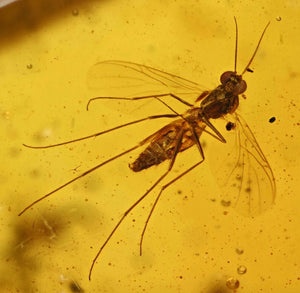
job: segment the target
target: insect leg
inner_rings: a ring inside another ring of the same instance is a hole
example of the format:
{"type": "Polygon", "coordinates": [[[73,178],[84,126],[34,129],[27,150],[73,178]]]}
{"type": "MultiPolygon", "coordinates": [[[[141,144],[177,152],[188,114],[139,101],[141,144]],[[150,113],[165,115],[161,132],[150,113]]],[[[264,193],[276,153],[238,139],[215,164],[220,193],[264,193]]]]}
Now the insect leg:
{"type": "Polygon", "coordinates": [[[202,117],[203,121],[203,123],[204,121],[206,125],[210,127],[217,136],[220,141],[224,143],[226,143],[226,141],[222,134],[218,131],[212,123],[207,119],[205,118],[207,117],[202,117]]]}
{"type": "Polygon", "coordinates": [[[51,145],[43,146],[32,146],[25,144],[22,145],[29,148],[38,149],[43,149],[48,148],[55,147],[68,144],[75,142],[81,141],[87,139],[105,134],[124,127],[131,125],[136,124],[143,121],[154,119],[163,118],[174,118],[180,116],[176,114],[163,114],[161,115],[155,115],[144,118],[120,125],[107,130],[106,130],[90,135],[76,139],[60,143],[51,145]]]}
{"type": "Polygon", "coordinates": [[[191,171],[196,167],[201,164],[204,160],[205,159],[203,151],[197,135],[193,127],[192,129],[194,134],[194,138],[195,142],[199,148],[200,154],[202,158],[199,162],[192,166],[188,169],[163,186],[162,187],[158,195],[155,200],[144,226],[144,228],[141,235],[140,242],[140,255],[142,255],[142,245],[144,237],[145,232],[147,228],[149,221],[155,208],[158,201],[159,200],[162,193],[167,187],[171,185],[176,181],[191,171]]]}
{"type": "Polygon", "coordinates": [[[173,156],[170,163],[167,171],[149,188],[133,205],[131,205],[129,209],[125,211],[125,212],[114,228],[109,235],[98,251],[95,257],[92,262],[89,273],[89,280],[91,280],[91,276],[93,269],[94,266],[99,256],[107,244],[118,228],[123,221],[132,210],[150,193],[167,175],[171,170],[174,164],[174,163],[182,142],[183,133],[182,129],[178,136],[177,143],[174,152],[173,156]]]}
{"type": "Polygon", "coordinates": [[[76,177],[62,185],[43,196],[33,202],[24,209],[17,215],[20,216],[26,211],[32,207],[39,202],[67,186],[81,178],[82,178],[101,167],[110,162],[134,150],[143,145],[143,141],[135,146],[115,156],[114,156],[107,160],[88,170],[76,177]]]}
{"type": "Polygon", "coordinates": [[[175,99],[186,105],[190,107],[194,106],[193,105],[186,101],[174,94],[170,93],[164,93],[166,94],[150,95],[143,96],[137,97],[98,97],[92,98],[88,101],[86,109],[89,110],[89,106],[92,101],[103,99],[128,100],[139,100],[152,98],[156,98],[170,96],[175,99]]]}

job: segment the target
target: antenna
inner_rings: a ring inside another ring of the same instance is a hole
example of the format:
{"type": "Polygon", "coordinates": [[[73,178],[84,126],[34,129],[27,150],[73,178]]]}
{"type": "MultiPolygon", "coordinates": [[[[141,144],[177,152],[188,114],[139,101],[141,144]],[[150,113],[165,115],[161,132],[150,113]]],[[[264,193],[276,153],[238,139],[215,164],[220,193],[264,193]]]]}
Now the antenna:
{"type": "Polygon", "coordinates": [[[237,63],[237,59],[238,43],[238,27],[236,17],[234,16],[235,25],[236,33],[235,51],[234,66],[234,70],[235,74],[237,72],[236,69],[237,63]]]}
{"type": "Polygon", "coordinates": [[[240,74],[242,75],[246,72],[248,68],[251,64],[257,52],[259,47],[264,35],[266,30],[268,27],[270,23],[269,21],[268,23],[264,29],[260,38],[257,45],[255,50],[249,62],[242,73],[240,74]]]}

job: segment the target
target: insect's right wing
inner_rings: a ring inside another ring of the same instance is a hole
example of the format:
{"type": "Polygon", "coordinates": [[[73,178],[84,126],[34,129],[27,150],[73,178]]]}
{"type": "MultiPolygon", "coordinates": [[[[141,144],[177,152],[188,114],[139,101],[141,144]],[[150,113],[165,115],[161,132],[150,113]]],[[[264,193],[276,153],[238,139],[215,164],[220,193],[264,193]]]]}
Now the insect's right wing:
{"type": "Polygon", "coordinates": [[[225,145],[220,146],[220,150],[217,151],[213,160],[218,160],[218,163],[212,163],[216,166],[215,175],[220,186],[222,192],[221,196],[225,204],[227,203],[234,207],[239,213],[249,216],[254,216],[263,212],[272,206],[274,202],[276,193],[276,188],[274,176],[271,168],[248,125],[241,116],[236,113],[231,116],[235,124],[235,128],[229,131],[225,135],[227,142],[225,145]]]}
{"type": "Polygon", "coordinates": [[[192,95],[194,99],[199,96],[203,90],[203,87],[196,83],[180,77],[151,67],[136,63],[116,60],[110,60],[97,63],[93,66],[88,73],[88,78],[87,82],[89,89],[93,90],[98,96],[105,96],[130,97],[148,95],[154,95],[171,93],[179,95],[184,99],[184,95],[186,94],[190,96],[192,95]]]}

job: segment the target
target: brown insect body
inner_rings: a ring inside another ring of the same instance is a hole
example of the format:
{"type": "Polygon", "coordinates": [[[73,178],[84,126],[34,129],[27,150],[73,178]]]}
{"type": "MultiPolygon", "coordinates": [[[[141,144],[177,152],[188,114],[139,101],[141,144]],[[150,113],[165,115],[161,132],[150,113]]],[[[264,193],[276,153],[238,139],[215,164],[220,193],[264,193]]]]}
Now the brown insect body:
{"type": "Polygon", "coordinates": [[[180,131],[183,131],[183,135],[180,148],[177,152],[181,152],[189,148],[195,144],[195,141],[192,136],[191,128],[194,129],[199,138],[207,124],[211,127],[214,132],[215,130],[208,121],[208,119],[217,119],[224,116],[229,113],[233,113],[237,108],[239,104],[239,99],[238,95],[242,93],[246,90],[246,83],[241,76],[236,74],[235,72],[227,71],[222,74],[220,79],[222,84],[210,92],[206,92],[206,95],[201,94],[197,100],[201,99],[202,101],[199,107],[194,107],[188,110],[182,115],[182,119],[175,120],[162,128],[144,140],[142,144],[151,142],[133,163],[129,164],[129,167],[136,172],[146,169],[154,165],[158,165],[164,161],[170,159],[174,156],[175,147],[178,142],[180,131]]]}
{"type": "Polygon", "coordinates": [[[184,151],[194,145],[195,143],[192,137],[192,133],[190,129],[190,125],[193,125],[194,129],[199,137],[204,129],[206,125],[199,117],[199,113],[200,107],[190,109],[183,114],[184,119],[178,119],[170,123],[159,130],[152,135],[146,138],[143,143],[151,142],[147,147],[132,164],[128,165],[133,171],[138,172],[144,169],[146,169],[154,165],[158,165],[164,161],[170,159],[174,156],[174,152],[176,148],[181,131],[183,131],[183,137],[182,135],[181,145],[178,152],[184,151]]]}
{"type": "MultiPolygon", "coordinates": [[[[206,159],[199,139],[204,131],[225,144],[225,139],[215,126],[209,120],[222,118],[231,113],[234,122],[228,122],[226,126],[227,131],[235,130],[238,147],[237,156],[228,156],[223,159],[234,158],[233,168],[227,175],[222,173],[222,178],[225,177],[224,186],[230,190],[230,195],[235,201],[235,207],[246,208],[249,215],[262,211],[271,206],[274,202],[276,191],[275,179],[271,168],[248,125],[236,111],[239,104],[239,95],[245,92],[247,85],[242,77],[252,63],[269,23],[266,26],[259,40],[255,50],[247,65],[240,75],[237,74],[236,66],[237,62],[237,45],[238,31],[236,19],[236,38],[234,71],[225,71],[220,78],[221,84],[211,91],[206,91],[199,95],[201,87],[196,83],[172,74],[151,67],[136,63],[116,60],[103,61],[95,65],[94,72],[97,80],[103,76],[111,78],[118,77],[118,82],[124,81],[126,87],[133,87],[141,81],[143,86],[162,85],[165,90],[157,92],[153,89],[145,95],[121,96],[101,96],[90,99],[87,105],[87,111],[92,101],[105,99],[114,100],[127,100],[132,101],[148,99],[154,99],[162,103],[174,113],[154,115],[133,121],[83,137],[47,146],[24,146],[35,149],[45,149],[69,144],[100,136],[113,131],[148,120],[164,118],[173,118],[177,119],[168,124],[127,150],[115,155],[82,173],[61,185],[34,201],[20,212],[19,216],[43,200],[76,181],[84,177],[105,165],[143,146],[147,145],[134,162],[128,166],[134,171],[138,172],[168,160],[169,164],[168,168],[123,214],[99,249],[92,262],[89,272],[89,280],[97,260],[104,249],[121,224],[135,207],[139,205],[167,176],[173,168],[177,155],[196,144],[200,155],[193,165],[160,187],[159,191],[146,220],[140,239],[140,256],[142,252],[142,246],[144,235],[153,212],[164,190],[200,165],[206,159]],[[161,99],[168,96],[189,107],[183,114],[179,114],[161,99]],[[181,92],[186,93],[197,93],[197,98],[194,105],[183,99],[175,93],[181,92]],[[108,73],[109,69],[113,69],[112,74],[108,73]],[[118,75],[115,70],[120,70],[118,75]]],[[[121,88],[118,84],[117,88],[121,88]]]]}

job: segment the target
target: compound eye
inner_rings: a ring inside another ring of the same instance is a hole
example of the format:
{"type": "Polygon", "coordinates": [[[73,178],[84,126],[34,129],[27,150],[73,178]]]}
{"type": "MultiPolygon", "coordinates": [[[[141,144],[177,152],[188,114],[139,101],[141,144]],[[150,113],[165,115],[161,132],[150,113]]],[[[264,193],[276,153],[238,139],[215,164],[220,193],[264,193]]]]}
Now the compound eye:
{"type": "Polygon", "coordinates": [[[247,87],[247,85],[245,81],[244,80],[240,80],[238,84],[235,87],[233,91],[234,96],[235,95],[239,95],[246,91],[247,87]]]}
{"type": "Polygon", "coordinates": [[[231,71],[226,71],[228,72],[225,72],[221,75],[220,80],[222,84],[224,84],[234,75],[236,75],[236,73],[231,71]]]}

